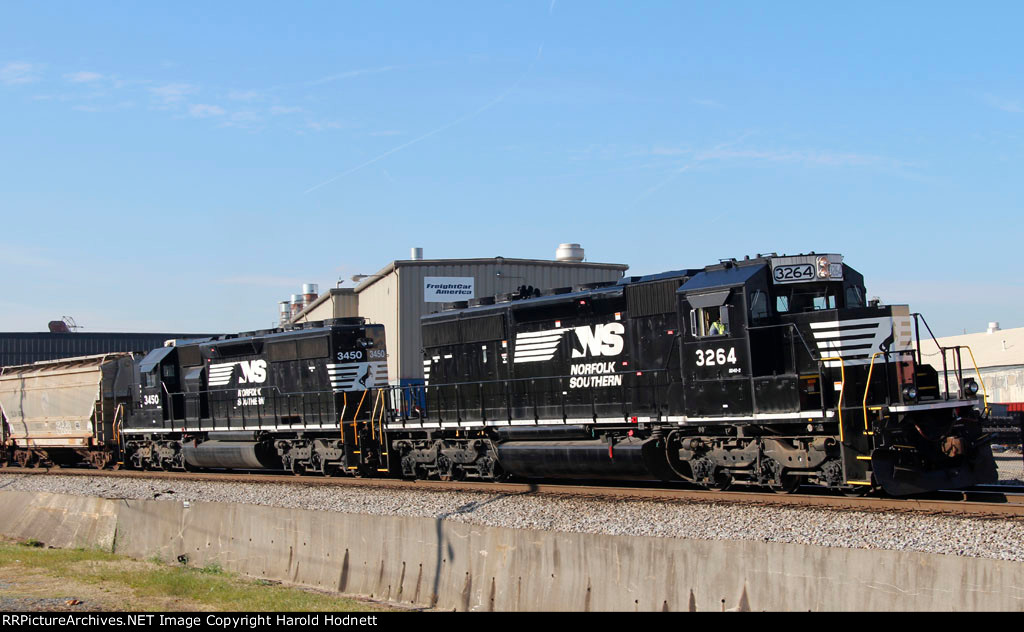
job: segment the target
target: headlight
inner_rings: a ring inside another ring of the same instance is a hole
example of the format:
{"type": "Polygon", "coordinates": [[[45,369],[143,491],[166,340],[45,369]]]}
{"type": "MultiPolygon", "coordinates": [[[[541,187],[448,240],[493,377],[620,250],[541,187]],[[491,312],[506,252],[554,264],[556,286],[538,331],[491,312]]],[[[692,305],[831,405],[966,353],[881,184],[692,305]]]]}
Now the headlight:
{"type": "Polygon", "coordinates": [[[918,391],[913,385],[908,385],[903,388],[903,395],[905,400],[916,401],[918,397],[918,391]]]}
{"type": "Polygon", "coordinates": [[[969,395],[974,396],[978,393],[979,389],[979,384],[975,380],[971,379],[967,379],[965,382],[965,390],[969,395]]]}

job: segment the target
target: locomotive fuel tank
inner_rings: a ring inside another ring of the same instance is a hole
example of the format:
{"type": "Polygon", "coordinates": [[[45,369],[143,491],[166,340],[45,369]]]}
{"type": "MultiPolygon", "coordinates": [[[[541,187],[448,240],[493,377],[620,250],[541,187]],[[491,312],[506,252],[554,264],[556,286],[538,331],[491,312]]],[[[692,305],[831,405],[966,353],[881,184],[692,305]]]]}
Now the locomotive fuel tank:
{"type": "Polygon", "coordinates": [[[658,439],[643,439],[628,437],[619,441],[567,439],[557,440],[537,440],[509,441],[498,445],[499,461],[506,472],[519,476],[534,478],[580,478],[634,480],[660,480],[663,470],[664,443],[658,439]]]}
{"type": "Polygon", "coordinates": [[[181,448],[185,462],[192,467],[201,468],[249,469],[279,469],[282,465],[272,442],[213,440],[209,440],[195,445],[186,442],[181,448]]]}

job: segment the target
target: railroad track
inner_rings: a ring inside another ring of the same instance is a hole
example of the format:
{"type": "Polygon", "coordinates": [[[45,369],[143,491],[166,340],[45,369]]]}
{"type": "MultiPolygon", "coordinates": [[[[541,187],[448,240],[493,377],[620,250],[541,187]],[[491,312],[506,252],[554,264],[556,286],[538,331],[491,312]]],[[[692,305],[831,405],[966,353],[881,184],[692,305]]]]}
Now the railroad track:
{"type": "Polygon", "coordinates": [[[751,491],[712,491],[652,484],[637,484],[629,487],[593,484],[570,484],[562,482],[507,482],[503,483],[462,481],[456,482],[338,477],[332,478],[259,473],[183,472],[121,470],[116,471],[61,468],[23,469],[3,468],[0,473],[47,476],[95,476],[177,481],[234,482],[310,486],[342,486],[382,489],[437,491],[456,491],[511,495],[537,495],[571,497],[585,497],[608,500],[653,500],[667,502],[709,503],[800,508],[805,507],[880,512],[901,512],[936,515],[967,516],[979,518],[1024,519],[1024,487],[987,486],[970,490],[938,493],[916,498],[850,497],[820,493],[800,493],[786,494],[751,491]]]}

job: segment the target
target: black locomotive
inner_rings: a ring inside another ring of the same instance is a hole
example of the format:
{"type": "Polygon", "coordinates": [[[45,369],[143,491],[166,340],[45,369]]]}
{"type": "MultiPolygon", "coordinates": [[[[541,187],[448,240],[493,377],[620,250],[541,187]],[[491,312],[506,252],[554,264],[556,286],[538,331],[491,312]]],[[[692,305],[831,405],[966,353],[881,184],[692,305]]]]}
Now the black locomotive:
{"type": "MultiPolygon", "coordinates": [[[[867,301],[862,276],[835,255],[812,254],[789,257],[772,255],[582,287],[520,292],[474,300],[423,318],[425,387],[388,387],[385,328],[354,318],[197,340],[179,340],[134,359],[133,372],[123,370],[82,391],[71,418],[62,423],[46,388],[67,389],[69,380],[82,381],[79,364],[29,365],[0,378],[0,405],[9,406],[0,461],[29,465],[82,456],[94,465],[120,464],[139,469],[268,469],[317,474],[491,480],[510,476],[684,481],[716,488],[746,484],[790,491],[805,483],[855,493],[878,487],[895,496],[995,482],[997,471],[981,421],[988,404],[977,397],[979,384],[964,374],[960,348],[943,349],[943,371],[923,364],[912,343],[924,321],[905,306],[883,306],[867,301]],[[57,450],[53,432],[64,432],[57,450]]],[[[84,358],[78,363],[97,373],[114,360],[84,358]]]]}
{"type": "Polygon", "coordinates": [[[682,480],[717,488],[747,483],[786,491],[808,483],[855,493],[880,486],[894,496],[994,482],[998,476],[978,410],[977,382],[964,376],[959,348],[945,350],[942,374],[923,364],[911,345],[922,320],[905,306],[868,303],[862,276],[834,254],[766,256],[588,286],[556,289],[526,299],[514,294],[471,301],[423,318],[425,401],[422,417],[396,417],[387,430],[404,476],[489,479],[501,476],[682,480]],[[947,387],[940,397],[939,380],[947,387]]]}
{"type": "Polygon", "coordinates": [[[272,330],[175,343],[152,351],[139,361],[136,405],[121,429],[124,464],[141,469],[282,469],[300,473],[377,475],[389,471],[383,426],[389,411],[387,397],[387,352],[383,325],[366,324],[361,318],[343,318],[282,330],[272,330]]]}

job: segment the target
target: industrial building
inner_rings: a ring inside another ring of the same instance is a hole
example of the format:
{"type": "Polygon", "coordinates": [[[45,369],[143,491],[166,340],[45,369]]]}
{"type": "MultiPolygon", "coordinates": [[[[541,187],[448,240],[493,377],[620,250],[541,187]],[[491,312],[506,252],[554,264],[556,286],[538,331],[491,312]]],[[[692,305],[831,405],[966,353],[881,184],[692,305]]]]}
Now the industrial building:
{"type": "MultiPolygon", "coordinates": [[[[985,332],[950,336],[937,339],[939,346],[947,348],[958,346],[969,347],[974,358],[966,349],[962,351],[961,358],[965,377],[975,377],[974,360],[976,362],[990,402],[1010,405],[1011,410],[1024,410],[1024,328],[1001,329],[998,322],[991,322],[985,332]]],[[[941,372],[943,363],[941,355],[933,339],[921,337],[922,360],[941,372]]],[[[947,352],[947,365],[952,365],[953,352],[947,352]]],[[[956,389],[956,384],[951,382],[950,390],[956,389]]],[[[944,387],[940,380],[940,390],[944,387]]]]}
{"type": "Polygon", "coordinates": [[[0,332],[0,366],[11,366],[41,361],[116,352],[146,352],[154,348],[163,346],[165,341],[171,339],[196,338],[208,337],[212,334],[160,333],[55,332],[0,332]]]}
{"type": "MultiPolygon", "coordinates": [[[[333,288],[309,301],[288,320],[293,324],[349,316],[361,316],[371,322],[384,324],[387,332],[389,353],[388,373],[391,384],[420,384],[423,378],[422,347],[420,316],[442,310],[445,303],[469,302],[515,292],[522,288],[542,290],[601,282],[617,282],[629,267],[625,264],[586,262],[580,244],[560,244],[554,260],[524,259],[502,257],[462,259],[424,259],[421,248],[413,248],[410,260],[395,260],[373,275],[354,277],[360,280],[355,288],[333,288]]],[[[280,313],[285,314],[284,301],[280,313]]]]}

